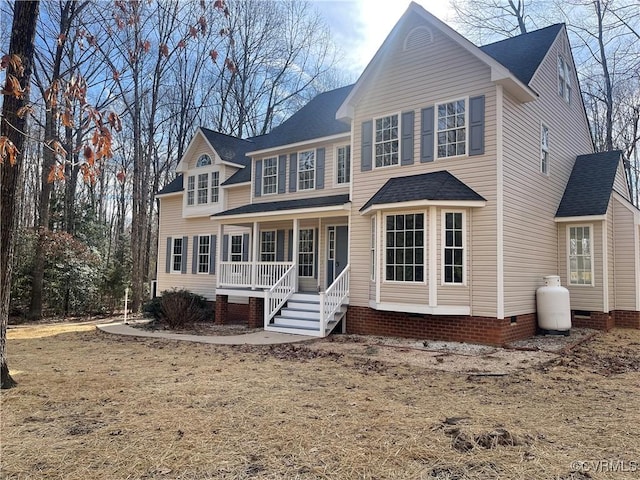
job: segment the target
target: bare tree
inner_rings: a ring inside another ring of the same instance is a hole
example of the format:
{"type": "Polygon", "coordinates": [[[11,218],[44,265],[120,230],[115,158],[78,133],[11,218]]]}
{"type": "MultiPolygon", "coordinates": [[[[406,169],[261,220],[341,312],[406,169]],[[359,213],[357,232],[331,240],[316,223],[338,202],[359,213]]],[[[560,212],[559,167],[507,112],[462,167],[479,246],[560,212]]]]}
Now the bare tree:
{"type": "Polygon", "coordinates": [[[28,105],[28,91],[34,55],[35,27],[39,11],[39,1],[15,2],[8,57],[3,58],[3,68],[6,68],[5,92],[12,92],[4,95],[0,128],[0,140],[3,146],[0,157],[3,161],[0,167],[0,316],[0,389],[12,388],[16,384],[9,373],[6,351],[6,330],[8,321],[12,273],[12,261],[15,239],[17,198],[15,194],[20,182],[23,159],[22,152],[25,141],[26,116],[20,112],[28,105]]]}

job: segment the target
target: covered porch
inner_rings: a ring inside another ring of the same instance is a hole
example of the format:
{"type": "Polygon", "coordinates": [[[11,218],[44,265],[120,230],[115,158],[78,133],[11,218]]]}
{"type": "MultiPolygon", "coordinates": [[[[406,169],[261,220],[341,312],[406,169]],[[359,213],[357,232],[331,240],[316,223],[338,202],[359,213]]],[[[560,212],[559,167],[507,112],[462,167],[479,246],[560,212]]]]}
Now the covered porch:
{"type": "Polygon", "coordinates": [[[313,199],[309,200],[273,202],[252,204],[217,214],[211,218],[218,220],[218,268],[216,290],[216,321],[224,322],[224,307],[230,296],[249,298],[250,324],[257,326],[257,317],[262,317],[265,330],[320,336],[326,336],[344,316],[348,302],[349,282],[349,217],[350,204],[346,195],[313,199]]]}

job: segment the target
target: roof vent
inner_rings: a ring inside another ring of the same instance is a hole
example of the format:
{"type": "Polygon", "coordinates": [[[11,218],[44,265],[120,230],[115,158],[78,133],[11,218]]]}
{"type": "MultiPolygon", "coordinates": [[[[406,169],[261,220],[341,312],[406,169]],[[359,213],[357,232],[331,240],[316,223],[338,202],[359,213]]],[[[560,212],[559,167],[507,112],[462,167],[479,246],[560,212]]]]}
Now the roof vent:
{"type": "Polygon", "coordinates": [[[419,26],[411,30],[405,39],[404,44],[403,50],[407,51],[421,48],[433,43],[433,36],[432,31],[428,28],[423,26],[419,26]]]}

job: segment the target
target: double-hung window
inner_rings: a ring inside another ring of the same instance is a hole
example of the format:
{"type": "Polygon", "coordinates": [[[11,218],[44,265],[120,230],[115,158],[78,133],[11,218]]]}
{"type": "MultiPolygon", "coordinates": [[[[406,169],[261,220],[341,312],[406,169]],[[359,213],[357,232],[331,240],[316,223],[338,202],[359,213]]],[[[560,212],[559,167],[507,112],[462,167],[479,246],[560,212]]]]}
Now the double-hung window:
{"type": "Polygon", "coordinates": [[[181,237],[173,238],[171,265],[171,271],[175,273],[180,273],[182,270],[182,258],[184,253],[183,250],[183,240],[181,237]]]}
{"type": "Polygon", "coordinates": [[[399,161],[399,116],[396,114],[375,119],[375,166],[378,167],[397,165],[399,161]]]}
{"type": "Polygon", "coordinates": [[[467,139],[467,124],[466,104],[465,100],[459,100],[437,105],[437,154],[438,158],[466,155],[467,151],[466,147],[467,139]]]}
{"type": "Polygon", "coordinates": [[[443,284],[464,284],[464,250],[465,246],[464,229],[464,214],[461,212],[445,212],[443,215],[444,232],[443,251],[443,284]]]}
{"type": "Polygon", "coordinates": [[[209,273],[210,257],[211,248],[209,235],[202,235],[198,237],[198,273],[209,273]]]}
{"type": "Polygon", "coordinates": [[[425,278],[424,273],[425,268],[424,253],[425,242],[424,237],[425,225],[423,213],[417,214],[386,215],[386,273],[385,277],[387,281],[410,282],[424,282],[425,278]]]}
{"type": "Polygon", "coordinates": [[[593,259],[592,236],[591,226],[569,226],[568,231],[569,284],[574,285],[593,285],[593,259]]]}
{"type": "Polygon", "coordinates": [[[311,190],[315,188],[315,150],[311,150],[298,153],[298,190],[311,190]]]}
{"type": "Polygon", "coordinates": [[[210,198],[211,203],[217,203],[219,200],[219,173],[220,172],[216,171],[211,173],[211,200],[210,198]]]}
{"type": "Polygon", "coordinates": [[[233,262],[241,262],[243,257],[243,235],[232,235],[230,239],[231,243],[230,248],[231,254],[229,259],[233,262]]]}
{"type": "Polygon", "coordinates": [[[567,62],[562,56],[558,56],[558,93],[567,103],[571,103],[571,93],[572,89],[571,82],[571,71],[567,62]]]}
{"type": "Polygon", "coordinates": [[[276,258],[276,231],[261,231],[260,252],[260,257],[262,262],[274,262],[276,258]]]}
{"type": "Polygon", "coordinates": [[[541,143],[540,166],[540,172],[546,175],[550,174],[549,173],[549,128],[543,124],[541,127],[541,143]]]}
{"type": "Polygon", "coordinates": [[[301,229],[299,232],[299,260],[298,273],[300,277],[314,277],[314,229],[301,229]]]}
{"type": "Polygon", "coordinates": [[[336,152],[337,162],[336,168],[337,172],[336,184],[345,184],[350,182],[350,170],[351,166],[350,151],[350,146],[348,145],[346,146],[338,147],[336,152]]]}
{"type": "Polygon", "coordinates": [[[263,160],[263,169],[262,176],[263,180],[262,191],[264,195],[273,194],[277,193],[278,167],[278,160],[276,156],[272,158],[268,158],[263,160]]]}
{"type": "Polygon", "coordinates": [[[208,203],[208,191],[209,187],[208,183],[209,177],[208,173],[204,173],[202,174],[198,174],[197,195],[197,201],[198,205],[200,205],[208,203]]]}
{"type": "Polygon", "coordinates": [[[187,205],[191,206],[194,205],[195,201],[195,176],[192,175],[187,177],[187,205]]]}

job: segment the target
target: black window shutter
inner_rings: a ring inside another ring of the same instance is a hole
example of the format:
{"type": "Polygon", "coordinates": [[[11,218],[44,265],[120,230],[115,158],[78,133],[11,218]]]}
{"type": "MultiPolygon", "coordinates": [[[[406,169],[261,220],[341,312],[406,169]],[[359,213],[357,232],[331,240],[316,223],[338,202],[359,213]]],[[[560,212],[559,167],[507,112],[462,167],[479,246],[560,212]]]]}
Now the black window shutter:
{"type": "Polygon", "coordinates": [[[434,143],[435,139],[434,134],[434,107],[433,106],[422,109],[421,114],[421,156],[420,160],[422,163],[434,161],[434,143]]]}
{"type": "Polygon", "coordinates": [[[277,230],[276,233],[276,261],[280,262],[284,261],[284,240],[285,231],[283,230],[277,230]]]}
{"type": "Polygon", "coordinates": [[[229,235],[224,234],[226,235],[223,235],[222,254],[222,261],[227,263],[228,259],[229,239],[229,235]]]}
{"type": "Polygon", "coordinates": [[[255,168],[254,191],[256,197],[261,196],[262,188],[262,160],[258,160],[255,164],[255,168]]]}
{"type": "Polygon", "coordinates": [[[280,155],[278,161],[278,194],[286,193],[286,155],[280,155]]]}
{"type": "Polygon", "coordinates": [[[361,171],[368,171],[372,169],[372,149],[373,125],[373,121],[366,121],[362,123],[361,153],[361,171]]]}
{"type": "Polygon", "coordinates": [[[171,272],[172,260],[172,237],[167,237],[166,250],[166,273],[170,273],[171,272]]]}
{"type": "Polygon", "coordinates": [[[293,261],[293,230],[289,230],[288,252],[288,261],[291,262],[293,261]]]}
{"type": "Polygon", "coordinates": [[[210,248],[209,253],[210,251],[209,264],[209,274],[214,276],[215,270],[217,250],[217,235],[210,235],[210,248]]]}
{"type": "Polygon", "coordinates": [[[318,148],[316,151],[316,189],[324,189],[325,169],[325,148],[318,148]]]}
{"type": "Polygon", "coordinates": [[[484,144],[485,116],[485,96],[477,96],[469,99],[469,155],[483,155],[485,146],[484,144]]]}
{"type": "Polygon", "coordinates": [[[289,186],[289,192],[297,192],[297,155],[298,154],[294,153],[290,155],[290,163],[289,186]]]}
{"type": "Polygon", "coordinates": [[[248,261],[249,257],[249,234],[245,233],[242,237],[242,261],[244,262],[248,261]]]}
{"type": "Polygon", "coordinates": [[[192,262],[192,274],[196,274],[198,273],[199,247],[198,240],[198,236],[196,235],[197,236],[193,236],[193,246],[192,251],[193,249],[192,262]]]}
{"type": "Polygon", "coordinates": [[[414,163],[414,123],[415,111],[408,111],[403,113],[402,114],[402,122],[401,127],[402,131],[401,138],[401,165],[410,165],[414,163]]]}
{"type": "Polygon", "coordinates": [[[183,240],[181,262],[181,273],[186,275],[187,271],[187,263],[188,241],[188,237],[184,235],[183,240]]]}

